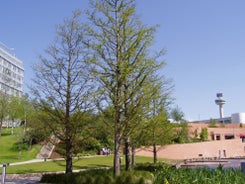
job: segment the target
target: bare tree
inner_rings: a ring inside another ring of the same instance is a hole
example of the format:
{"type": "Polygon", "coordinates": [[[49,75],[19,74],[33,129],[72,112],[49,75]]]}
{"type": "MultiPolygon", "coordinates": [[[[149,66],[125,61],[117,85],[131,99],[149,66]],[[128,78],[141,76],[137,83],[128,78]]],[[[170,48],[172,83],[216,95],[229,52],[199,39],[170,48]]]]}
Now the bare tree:
{"type": "Polygon", "coordinates": [[[65,19],[63,24],[57,26],[57,36],[53,44],[51,44],[45,52],[46,56],[40,56],[40,62],[34,66],[35,73],[34,84],[36,85],[31,88],[40,104],[40,109],[44,112],[47,119],[45,126],[47,126],[64,147],[64,154],[66,162],[66,173],[72,172],[72,157],[74,154],[77,140],[79,135],[84,129],[86,121],[83,115],[91,109],[91,105],[93,90],[91,76],[89,73],[89,67],[86,50],[83,44],[84,34],[83,29],[83,25],[81,22],[81,12],[77,10],[70,19],[65,19]]]}

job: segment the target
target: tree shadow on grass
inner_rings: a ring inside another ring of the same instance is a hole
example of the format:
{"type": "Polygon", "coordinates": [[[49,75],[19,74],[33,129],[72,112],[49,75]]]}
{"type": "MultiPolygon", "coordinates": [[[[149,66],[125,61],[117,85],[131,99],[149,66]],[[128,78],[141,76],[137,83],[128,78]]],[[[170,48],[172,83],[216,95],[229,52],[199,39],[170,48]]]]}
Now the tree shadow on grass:
{"type": "Polygon", "coordinates": [[[76,170],[92,169],[99,168],[111,168],[111,166],[102,164],[88,164],[86,165],[81,166],[75,165],[74,164],[73,169],[76,170]]]}
{"type": "Polygon", "coordinates": [[[21,161],[18,159],[18,155],[17,154],[15,155],[1,155],[0,158],[0,164],[5,163],[10,163],[17,162],[21,161]]]}
{"type": "Polygon", "coordinates": [[[22,169],[19,170],[15,173],[8,173],[7,171],[7,174],[25,174],[28,175],[26,174],[37,173],[42,173],[42,171],[38,171],[31,169],[23,169],[21,170],[22,169]]]}
{"type": "MultiPolygon", "coordinates": [[[[80,170],[87,169],[100,168],[111,167],[110,165],[102,164],[98,164],[90,163],[86,164],[75,161],[74,163],[73,161],[73,170],[80,170]]],[[[64,167],[65,169],[66,165],[65,161],[58,161],[54,160],[53,162],[59,166],[62,167],[64,167]]]]}
{"type": "Polygon", "coordinates": [[[2,132],[1,135],[2,137],[7,136],[11,136],[11,132],[2,132]]]}

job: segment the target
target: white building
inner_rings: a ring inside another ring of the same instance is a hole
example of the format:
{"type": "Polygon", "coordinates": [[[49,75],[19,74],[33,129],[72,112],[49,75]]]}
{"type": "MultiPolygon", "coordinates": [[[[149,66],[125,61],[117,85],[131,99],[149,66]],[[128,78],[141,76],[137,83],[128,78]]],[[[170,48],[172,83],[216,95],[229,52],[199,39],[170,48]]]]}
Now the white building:
{"type": "Polygon", "coordinates": [[[23,93],[23,83],[24,73],[23,62],[16,57],[15,56],[10,49],[0,42],[0,92],[15,96],[19,96],[20,97],[23,93]]]}
{"type": "Polygon", "coordinates": [[[241,124],[245,124],[245,113],[235,113],[231,115],[231,117],[232,123],[241,124]]]}

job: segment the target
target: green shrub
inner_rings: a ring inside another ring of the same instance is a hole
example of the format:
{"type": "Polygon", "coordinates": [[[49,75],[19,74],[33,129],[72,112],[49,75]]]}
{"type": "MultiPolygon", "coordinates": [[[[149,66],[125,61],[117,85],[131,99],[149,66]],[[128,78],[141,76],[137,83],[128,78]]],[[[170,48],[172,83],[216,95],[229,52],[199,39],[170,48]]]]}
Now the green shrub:
{"type": "Polygon", "coordinates": [[[206,168],[197,168],[193,169],[189,168],[182,168],[178,169],[170,167],[157,172],[154,179],[154,184],[187,184],[191,183],[206,184],[218,184],[216,183],[229,184],[233,183],[237,184],[241,184],[245,183],[245,181],[244,174],[239,170],[227,169],[225,170],[221,168],[216,168],[218,169],[213,170],[206,168]]]}
{"type": "Polygon", "coordinates": [[[105,184],[106,182],[104,176],[100,175],[98,176],[96,176],[94,183],[95,184],[105,184]]]}
{"type": "Polygon", "coordinates": [[[207,168],[183,168],[177,169],[162,163],[154,164],[146,163],[148,164],[140,164],[136,166],[133,170],[129,171],[122,171],[120,176],[113,178],[113,169],[107,170],[103,169],[97,170],[88,170],[83,172],[70,174],[48,174],[43,176],[41,180],[42,183],[77,184],[144,184],[148,183],[161,184],[188,184],[192,183],[203,184],[218,184],[216,183],[228,184],[232,183],[237,184],[245,184],[245,179],[244,174],[240,171],[242,170],[225,169],[221,166],[216,169],[212,170],[207,168]]]}
{"type": "Polygon", "coordinates": [[[164,163],[160,163],[160,162],[156,164],[152,163],[148,163],[138,164],[135,166],[134,165],[134,170],[147,171],[152,173],[163,169],[166,167],[170,167],[166,164],[164,163]]]}
{"type": "Polygon", "coordinates": [[[41,182],[44,183],[54,183],[65,184],[74,183],[74,184],[76,183],[76,179],[78,176],[78,174],[76,173],[73,173],[69,174],[47,174],[43,175],[42,179],[41,177],[41,182]]]}
{"type": "Polygon", "coordinates": [[[152,181],[151,173],[150,172],[142,171],[137,171],[131,170],[133,171],[122,172],[120,176],[116,177],[115,184],[145,184],[147,180],[148,181],[150,180],[152,181]]]}
{"type": "Polygon", "coordinates": [[[116,177],[116,183],[119,184],[131,184],[136,183],[136,177],[132,175],[134,174],[128,172],[125,172],[120,175],[121,176],[116,177]]]}
{"type": "Polygon", "coordinates": [[[42,177],[41,180],[42,183],[49,183],[70,184],[120,184],[145,184],[147,180],[148,181],[152,181],[154,179],[153,178],[150,172],[144,171],[134,171],[134,170],[126,172],[126,171],[122,172],[120,176],[114,178],[113,175],[113,171],[111,170],[105,170],[99,169],[101,170],[90,170],[78,173],[66,174],[47,174],[42,177]]]}

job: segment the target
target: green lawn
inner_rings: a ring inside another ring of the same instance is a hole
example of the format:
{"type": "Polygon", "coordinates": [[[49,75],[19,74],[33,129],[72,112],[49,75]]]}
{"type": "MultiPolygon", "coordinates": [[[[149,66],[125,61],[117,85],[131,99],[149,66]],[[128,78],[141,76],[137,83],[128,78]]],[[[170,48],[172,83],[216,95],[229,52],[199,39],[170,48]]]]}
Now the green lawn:
{"type": "MultiPolygon", "coordinates": [[[[65,161],[48,161],[44,162],[34,163],[29,164],[25,164],[21,165],[11,166],[11,163],[7,168],[7,172],[8,174],[13,173],[17,174],[32,173],[48,172],[65,171],[65,161]]],[[[94,168],[108,167],[112,167],[113,165],[113,155],[109,155],[111,156],[104,156],[86,157],[78,159],[74,159],[73,162],[73,170],[78,170],[94,168]]],[[[153,162],[153,158],[147,157],[137,156],[136,161],[137,159],[137,163],[140,163],[153,162]]],[[[124,165],[124,156],[122,160],[122,165],[124,165]]],[[[164,159],[159,159],[159,161],[164,161],[164,159]]]]}
{"type": "Polygon", "coordinates": [[[19,151],[18,148],[20,146],[18,143],[22,138],[23,133],[21,127],[19,127],[14,129],[14,133],[12,136],[11,132],[11,128],[3,128],[2,132],[2,136],[0,138],[0,164],[3,163],[10,163],[17,162],[34,159],[39,151],[41,147],[40,145],[33,146],[31,150],[23,150],[19,151]]]}
{"type": "MultiPolygon", "coordinates": [[[[48,161],[44,162],[19,165],[11,165],[12,163],[30,160],[35,159],[35,158],[41,147],[42,146],[36,145],[38,146],[33,146],[31,150],[27,151],[28,150],[22,150],[21,153],[18,149],[18,142],[22,139],[23,131],[21,127],[19,127],[14,129],[14,135],[11,134],[11,128],[3,128],[2,135],[0,138],[0,164],[6,163],[10,163],[10,164],[7,168],[7,173],[13,173],[17,174],[30,173],[51,172],[60,171],[65,171],[65,161],[48,161]]],[[[73,170],[79,170],[91,168],[108,167],[113,167],[113,155],[108,156],[104,156],[86,157],[78,159],[73,159],[73,170]]],[[[153,162],[153,158],[147,157],[137,157],[137,163],[153,162]]],[[[122,157],[122,164],[123,166],[125,161],[123,155],[122,157]]],[[[165,159],[159,159],[159,161],[163,161],[165,159]]]]}

